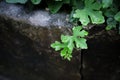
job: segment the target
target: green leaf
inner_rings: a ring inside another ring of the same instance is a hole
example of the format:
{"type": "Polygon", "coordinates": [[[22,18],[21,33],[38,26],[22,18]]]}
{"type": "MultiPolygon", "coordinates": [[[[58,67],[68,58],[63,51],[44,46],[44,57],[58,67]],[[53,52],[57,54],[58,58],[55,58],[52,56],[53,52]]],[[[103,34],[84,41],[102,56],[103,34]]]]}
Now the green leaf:
{"type": "Polygon", "coordinates": [[[115,17],[113,16],[117,13],[117,9],[115,8],[110,7],[112,8],[108,9],[105,9],[104,14],[106,17],[115,17]]]}
{"type": "Polygon", "coordinates": [[[73,36],[76,37],[80,35],[77,33],[81,32],[79,31],[82,30],[82,27],[80,26],[76,27],[73,27],[72,31],[73,29],[73,36]]]}
{"type": "Polygon", "coordinates": [[[114,17],[115,20],[120,22],[120,10],[114,17]]]}
{"type": "Polygon", "coordinates": [[[83,30],[79,32],[79,36],[82,37],[84,37],[88,35],[88,32],[84,30],[83,30]]]}
{"type": "Polygon", "coordinates": [[[61,7],[62,7],[63,3],[62,1],[55,1],[49,2],[48,0],[47,5],[48,3],[48,7],[52,13],[54,13],[58,12],[61,7]]]}
{"type": "Polygon", "coordinates": [[[72,57],[72,55],[71,54],[67,54],[67,56],[65,58],[70,61],[72,57]]]}
{"type": "Polygon", "coordinates": [[[93,11],[89,12],[89,15],[93,24],[101,24],[105,22],[104,18],[101,11],[93,11]]]}
{"type": "Polygon", "coordinates": [[[113,2],[113,0],[102,0],[102,6],[103,8],[107,8],[110,7],[110,6],[113,2]]]}
{"type": "Polygon", "coordinates": [[[91,9],[94,10],[100,10],[101,6],[101,5],[98,1],[92,0],[85,0],[85,8],[91,9]]]}
{"type": "Polygon", "coordinates": [[[84,6],[84,2],[81,0],[70,0],[70,4],[74,7],[72,8],[78,9],[82,9],[84,6]]]}
{"type": "Polygon", "coordinates": [[[78,9],[76,10],[74,15],[72,16],[75,18],[79,18],[79,20],[81,23],[81,24],[86,26],[86,24],[87,26],[89,22],[90,24],[90,20],[93,24],[101,24],[105,22],[104,17],[102,14],[101,10],[100,12],[101,4],[96,1],[92,0],[85,0],[85,5],[84,9],[78,9]]]}
{"type": "Polygon", "coordinates": [[[91,9],[96,10],[100,10],[100,9],[102,5],[98,2],[94,2],[93,4],[88,7],[92,6],[91,7],[91,9]]]}
{"type": "Polygon", "coordinates": [[[63,43],[67,43],[71,38],[71,36],[65,35],[67,36],[61,35],[61,39],[63,43]]]}
{"type": "Polygon", "coordinates": [[[64,59],[68,59],[70,61],[72,57],[72,55],[73,54],[69,53],[69,50],[66,46],[63,50],[62,49],[60,54],[64,59]]]}
{"type": "Polygon", "coordinates": [[[75,40],[76,46],[77,48],[86,49],[88,48],[86,43],[86,39],[82,38],[76,38],[75,40]]]}
{"type": "Polygon", "coordinates": [[[19,3],[24,4],[28,1],[26,0],[6,0],[6,2],[11,3],[19,3]]]}
{"type": "Polygon", "coordinates": [[[87,11],[85,9],[81,10],[78,9],[74,12],[76,13],[72,16],[75,18],[79,18],[79,21],[82,23],[80,24],[86,25],[91,21],[89,20],[87,11]]]}
{"type": "Polygon", "coordinates": [[[111,25],[107,25],[105,29],[108,30],[110,30],[114,27],[111,25]]]}
{"type": "Polygon", "coordinates": [[[69,41],[68,45],[67,46],[69,50],[68,53],[72,53],[74,46],[74,42],[72,37],[69,41]]]}
{"type": "Polygon", "coordinates": [[[59,11],[63,4],[65,3],[69,4],[70,2],[70,0],[57,0],[53,1],[47,1],[48,7],[49,8],[51,13],[55,13],[59,11]]]}
{"type": "Polygon", "coordinates": [[[32,3],[36,5],[40,3],[42,1],[40,0],[31,0],[32,3]]]}
{"type": "Polygon", "coordinates": [[[67,45],[63,44],[59,43],[61,42],[55,41],[55,43],[53,43],[52,42],[51,47],[56,49],[54,50],[56,51],[60,50],[60,49],[65,47],[67,45]]]}
{"type": "Polygon", "coordinates": [[[115,18],[108,18],[106,22],[107,22],[106,30],[111,30],[112,28],[116,28],[117,22],[113,19],[115,18]]]}
{"type": "Polygon", "coordinates": [[[66,48],[64,48],[63,51],[62,49],[60,54],[63,58],[66,54],[68,49],[66,48]]]}
{"type": "Polygon", "coordinates": [[[79,37],[84,37],[88,35],[88,32],[84,30],[83,31],[81,26],[77,26],[79,27],[74,27],[73,30],[73,36],[76,37],[81,36],[79,37]],[[82,30],[82,31],[81,32],[81,30],[82,30]]]}

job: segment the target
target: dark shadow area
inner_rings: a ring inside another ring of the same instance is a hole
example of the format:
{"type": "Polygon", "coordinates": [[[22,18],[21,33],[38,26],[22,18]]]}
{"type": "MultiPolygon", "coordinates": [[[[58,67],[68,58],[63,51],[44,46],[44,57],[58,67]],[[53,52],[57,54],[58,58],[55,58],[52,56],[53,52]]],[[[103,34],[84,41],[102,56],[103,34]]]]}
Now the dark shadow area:
{"type": "MultiPolygon", "coordinates": [[[[46,61],[48,58],[43,54],[39,55],[39,53],[34,49],[33,45],[33,41],[28,38],[27,37],[22,35],[16,30],[9,25],[11,24],[6,23],[7,25],[0,26],[0,80],[44,80],[43,77],[45,78],[46,74],[47,74],[45,70],[47,68],[46,65],[46,61]]],[[[49,75],[48,76],[49,78],[49,75]]]]}
{"type": "Polygon", "coordinates": [[[101,37],[97,37],[97,39],[92,39],[88,40],[88,44],[89,48],[88,50],[85,50],[81,53],[83,53],[83,71],[82,69],[83,73],[83,77],[84,76],[83,80],[120,80],[120,39],[116,40],[110,41],[110,39],[112,40],[113,37],[107,36],[105,36],[102,40],[101,37]]]}

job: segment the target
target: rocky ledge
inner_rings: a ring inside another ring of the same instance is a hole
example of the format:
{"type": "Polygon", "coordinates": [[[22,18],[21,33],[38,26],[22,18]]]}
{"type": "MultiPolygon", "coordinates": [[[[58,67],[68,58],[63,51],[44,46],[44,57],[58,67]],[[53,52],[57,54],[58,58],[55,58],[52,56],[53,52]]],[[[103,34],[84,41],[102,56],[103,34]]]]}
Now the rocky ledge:
{"type": "Polygon", "coordinates": [[[80,55],[81,51],[76,51],[73,53],[73,57],[71,61],[66,61],[62,59],[59,55],[59,52],[55,52],[50,46],[50,44],[56,40],[60,40],[60,35],[63,34],[70,34],[72,25],[68,21],[68,16],[66,13],[62,13],[52,14],[47,11],[39,10],[33,11],[28,13],[24,7],[23,5],[17,4],[9,4],[4,2],[0,2],[0,80],[80,80],[82,74],[84,80],[119,80],[120,68],[119,62],[120,60],[120,52],[115,51],[119,51],[120,43],[120,36],[113,30],[109,31],[105,31],[104,26],[97,26],[93,27],[88,30],[90,33],[88,37],[86,37],[88,40],[87,44],[88,42],[89,49],[87,50],[83,50],[82,53],[84,53],[83,58],[83,64],[82,62],[83,67],[80,75],[80,65],[81,67],[80,55]]]}

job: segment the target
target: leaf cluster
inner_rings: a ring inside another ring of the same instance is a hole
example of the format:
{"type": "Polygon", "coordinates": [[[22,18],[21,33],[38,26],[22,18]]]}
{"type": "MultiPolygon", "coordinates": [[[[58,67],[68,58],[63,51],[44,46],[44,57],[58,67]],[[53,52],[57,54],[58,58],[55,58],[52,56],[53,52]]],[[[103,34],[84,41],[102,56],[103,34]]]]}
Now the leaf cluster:
{"type": "Polygon", "coordinates": [[[72,29],[73,35],[69,36],[71,35],[61,35],[61,42],[57,41],[54,42],[56,43],[52,43],[51,46],[53,49],[54,47],[56,52],[57,51],[61,50],[60,55],[65,59],[71,60],[72,56],[72,53],[74,48],[79,49],[87,49],[88,48],[86,43],[86,39],[84,37],[88,35],[88,32],[84,30],[83,31],[81,26],[76,26],[78,27],[73,27],[72,29]]]}
{"type": "MultiPolygon", "coordinates": [[[[87,25],[90,23],[95,24],[101,24],[106,23],[106,30],[109,30],[114,28],[117,29],[117,27],[120,29],[120,26],[117,25],[120,25],[120,13],[119,9],[120,5],[117,3],[120,3],[120,1],[116,0],[84,0],[84,5],[82,9],[78,9],[78,8],[74,11],[73,18],[78,19],[78,21],[80,21],[82,25],[86,26],[87,25]]],[[[119,31],[120,34],[120,30],[119,31]]]]}

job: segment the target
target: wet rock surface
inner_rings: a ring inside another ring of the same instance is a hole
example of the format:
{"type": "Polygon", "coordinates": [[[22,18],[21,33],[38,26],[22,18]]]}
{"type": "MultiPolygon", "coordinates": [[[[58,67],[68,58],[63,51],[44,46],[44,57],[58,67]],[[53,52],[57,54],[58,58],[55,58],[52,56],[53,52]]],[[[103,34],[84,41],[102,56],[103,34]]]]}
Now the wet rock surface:
{"type": "Polygon", "coordinates": [[[118,80],[120,79],[119,74],[120,76],[120,50],[119,52],[120,46],[120,36],[114,31],[106,31],[102,28],[98,27],[94,27],[89,31],[91,35],[87,36],[89,49],[88,50],[84,50],[82,51],[83,57],[83,68],[81,73],[80,75],[79,69],[80,71],[80,51],[75,51],[73,55],[72,61],[66,61],[62,59],[59,55],[59,52],[55,52],[51,47],[50,49],[50,44],[56,40],[60,40],[60,37],[61,33],[64,34],[70,34],[71,32],[71,24],[66,20],[68,16],[67,15],[66,13],[51,14],[47,11],[35,11],[28,13],[26,13],[26,11],[22,5],[9,4],[3,3],[5,2],[0,2],[0,80],[80,80],[81,78],[81,74],[83,75],[83,80],[118,80]]]}
{"type": "MultiPolygon", "coordinates": [[[[108,32],[103,30],[100,32],[96,32],[96,35],[94,32],[94,39],[93,37],[89,38],[87,44],[88,42],[88,47],[90,47],[86,50],[84,50],[82,51],[83,57],[83,68],[82,73],[84,77],[83,80],[102,80],[100,79],[105,80],[120,80],[120,75],[119,77],[120,73],[120,35],[116,34],[116,32],[112,31],[108,31],[108,32]],[[102,32],[102,36],[101,34],[102,32]]],[[[94,31],[95,33],[95,28],[94,31]]],[[[92,33],[93,35],[93,32],[92,33]]]]}
{"type": "MultiPolygon", "coordinates": [[[[76,54],[74,58],[73,58],[71,62],[63,60],[59,55],[59,52],[55,52],[51,47],[50,49],[50,44],[56,40],[59,40],[61,32],[62,33],[69,33],[69,29],[68,27],[64,27],[64,25],[68,24],[65,20],[65,14],[60,14],[56,15],[48,14],[48,12],[42,11],[37,11],[33,13],[25,13],[21,5],[8,4],[1,2],[0,5],[0,68],[1,80],[48,80],[79,80],[80,78],[79,69],[78,64],[79,66],[79,62],[76,57],[77,53],[76,54]],[[46,16],[52,16],[52,17],[49,21],[44,18],[44,17],[48,17],[46,16]],[[30,20],[32,20],[36,22],[30,22],[30,20]],[[42,21],[39,23],[40,19],[42,21]],[[64,21],[62,20],[64,17],[64,21]],[[38,19],[38,23],[36,20],[38,19]],[[52,21],[51,19],[53,19],[53,23],[52,21]],[[36,16],[34,15],[35,13],[36,15],[36,16]],[[51,24],[53,25],[48,25],[51,24]]],[[[70,27],[71,27],[70,25],[66,25],[70,27]]]]}
{"type": "Polygon", "coordinates": [[[0,15],[4,15],[9,17],[15,20],[16,20],[20,21],[19,20],[23,21],[32,25],[34,25],[34,27],[40,27],[38,26],[45,27],[50,27],[52,26],[62,27],[64,26],[69,27],[73,26],[68,22],[68,16],[69,18],[68,14],[64,13],[60,12],[62,13],[55,14],[51,14],[49,11],[41,10],[37,10],[29,12],[27,11],[28,7],[27,9],[22,5],[18,4],[20,5],[12,4],[8,4],[4,2],[0,2],[0,15]]]}

